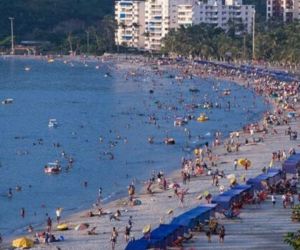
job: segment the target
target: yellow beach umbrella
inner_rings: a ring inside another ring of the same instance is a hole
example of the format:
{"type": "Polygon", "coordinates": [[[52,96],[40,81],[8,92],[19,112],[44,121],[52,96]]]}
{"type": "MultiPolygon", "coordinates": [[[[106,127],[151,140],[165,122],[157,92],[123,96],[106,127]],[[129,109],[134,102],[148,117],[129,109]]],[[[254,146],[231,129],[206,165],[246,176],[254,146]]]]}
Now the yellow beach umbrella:
{"type": "Polygon", "coordinates": [[[250,167],[251,165],[251,161],[247,159],[243,158],[239,158],[241,159],[238,159],[238,165],[245,167],[247,166],[250,167]]]}
{"type": "Polygon", "coordinates": [[[145,226],[142,231],[144,233],[142,234],[146,234],[150,232],[151,230],[151,225],[149,224],[145,226]]]}
{"type": "Polygon", "coordinates": [[[21,238],[16,239],[12,241],[12,247],[19,248],[30,248],[34,246],[34,242],[32,240],[25,237],[21,237],[21,238]]]}

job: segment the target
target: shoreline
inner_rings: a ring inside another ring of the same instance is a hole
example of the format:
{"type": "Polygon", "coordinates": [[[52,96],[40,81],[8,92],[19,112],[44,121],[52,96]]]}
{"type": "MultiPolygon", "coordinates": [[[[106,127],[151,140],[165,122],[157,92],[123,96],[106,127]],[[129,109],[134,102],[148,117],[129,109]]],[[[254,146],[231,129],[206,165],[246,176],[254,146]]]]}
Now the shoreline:
{"type": "MultiPolygon", "coordinates": [[[[146,194],[141,194],[140,192],[138,196],[142,201],[142,205],[143,207],[144,203],[150,207],[150,211],[152,209],[156,211],[158,210],[153,208],[153,204],[151,204],[152,198],[154,202],[158,198],[155,196],[164,196],[164,192],[160,193],[157,189],[158,194],[153,196],[150,196],[146,194]],[[149,203],[149,197],[151,198],[149,203]]],[[[84,210],[86,211],[81,211],[72,215],[69,216],[65,219],[62,221],[67,221],[71,224],[76,224],[80,223],[80,221],[83,221],[81,217],[82,214],[87,212],[89,210],[84,210]],[[74,221],[78,222],[74,223],[74,221]]],[[[123,200],[125,197],[110,202],[104,206],[104,210],[106,209],[110,210],[119,208],[119,202],[123,200]]],[[[216,77],[215,79],[220,80],[228,80],[232,81],[236,84],[237,84],[241,85],[245,87],[247,84],[246,80],[240,79],[230,79],[230,77],[219,77],[221,78],[216,77]]],[[[76,232],[73,230],[69,230],[65,232],[62,233],[65,235],[69,235],[65,238],[72,238],[74,242],[76,236],[76,232]]],[[[179,170],[177,169],[168,176],[168,178],[173,178],[180,179],[180,168],[179,170]]],[[[214,152],[219,152],[219,150],[221,155],[222,153],[220,152],[224,151],[224,145],[220,144],[218,147],[214,148],[214,152]]],[[[133,207],[125,207],[124,211],[121,212],[129,215],[130,211],[129,210],[133,208],[133,209],[138,208],[139,211],[140,207],[139,208],[135,206],[133,207]]],[[[70,242],[66,241],[57,244],[61,244],[60,246],[64,249],[74,249],[72,248],[66,248],[70,242]]],[[[200,178],[196,177],[196,180],[192,178],[192,182],[197,182],[197,181],[201,182],[200,178]]],[[[182,213],[181,209],[177,209],[180,211],[176,211],[176,209],[174,209],[174,214],[177,213],[182,213]]],[[[271,103],[271,107],[275,110],[276,108],[274,103],[271,103]]],[[[194,205],[198,204],[198,201],[194,201],[190,207],[194,205]]],[[[123,249],[122,246],[117,245],[117,249],[123,249]]],[[[96,236],[91,236],[90,240],[92,241],[96,236]]],[[[105,235],[110,233],[105,231],[103,234],[105,235]]],[[[90,217],[84,220],[90,220],[92,221],[90,217]]],[[[59,232],[54,232],[55,234],[59,234],[59,232]]],[[[96,249],[92,247],[87,249],[96,249]]],[[[38,245],[35,249],[39,249],[38,245]]],[[[260,120],[259,123],[262,123],[262,120],[260,120]]],[[[185,207],[185,210],[188,209],[188,207],[185,207]]],[[[207,76],[202,77],[206,79],[207,76]]],[[[241,134],[241,139],[243,136],[241,132],[241,134]]],[[[170,219],[167,217],[163,219],[170,219]]],[[[157,220],[157,225],[159,222],[159,220],[157,220]]],[[[108,238],[108,242],[109,240],[109,236],[107,236],[108,238]]],[[[85,249],[83,248],[77,248],[80,249],[85,249]]],[[[149,67],[149,65],[145,66],[149,67]]],[[[209,175],[208,178],[210,179],[209,175]]],[[[169,193],[171,192],[166,191],[169,193]]],[[[123,243],[123,240],[119,240],[122,241],[123,243]]],[[[145,212],[144,209],[143,212],[145,212]]],[[[82,236],[81,233],[80,236],[82,236]]],[[[56,245],[56,243],[53,244],[56,245]]],[[[43,245],[42,248],[44,248],[43,245]]],[[[212,77],[214,76],[209,76],[212,77]]],[[[120,238],[122,237],[121,235],[120,238]]]]}

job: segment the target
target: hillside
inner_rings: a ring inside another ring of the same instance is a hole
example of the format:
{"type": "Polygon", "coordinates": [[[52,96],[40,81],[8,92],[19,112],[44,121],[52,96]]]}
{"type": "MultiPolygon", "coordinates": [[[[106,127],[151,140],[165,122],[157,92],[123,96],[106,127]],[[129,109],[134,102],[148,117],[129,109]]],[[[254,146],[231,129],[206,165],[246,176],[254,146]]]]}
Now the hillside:
{"type": "Polygon", "coordinates": [[[0,2],[0,9],[1,13],[0,18],[0,41],[5,43],[4,39],[10,35],[10,22],[7,18],[11,16],[15,18],[15,36],[18,41],[25,40],[46,40],[59,45],[69,34],[77,34],[77,37],[86,36],[86,31],[98,25],[105,16],[113,14],[113,1],[109,0],[5,0],[0,2]]]}

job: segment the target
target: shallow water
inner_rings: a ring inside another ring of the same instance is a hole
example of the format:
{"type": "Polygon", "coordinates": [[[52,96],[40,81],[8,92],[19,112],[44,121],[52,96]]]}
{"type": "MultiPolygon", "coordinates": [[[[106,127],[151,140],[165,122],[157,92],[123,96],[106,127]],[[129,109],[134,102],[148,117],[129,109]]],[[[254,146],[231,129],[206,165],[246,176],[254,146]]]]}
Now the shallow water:
{"type": "Polygon", "coordinates": [[[0,58],[0,99],[13,98],[14,102],[10,105],[0,105],[0,138],[1,142],[0,153],[0,233],[10,235],[22,232],[26,226],[45,222],[47,213],[54,219],[56,207],[64,207],[63,217],[68,213],[89,207],[96,199],[99,186],[103,187],[103,194],[105,198],[113,197],[125,191],[128,184],[135,178],[137,182],[148,179],[154,169],[169,172],[179,167],[181,157],[188,155],[191,148],[212,139],[213,133],[220,129],[224,136],[247,123],[259,120],[263,112],[268,108],[260,97],[253,98],[254,92],[225,81],[221,85],[214,80],[203,80],[195,79],[185,80],[181,83],[168,77],[169,73],[158,76],[155,72],[141,73],[126,78],[126,71],[115,68],[113,64],[93,63],[84,64],[79,62],[65,64],[59,60],[50,64],[45,61],[0,58]],[[209,121],[202,123],[190,121],[186,127],[191,131],[192,138],[188,139],[183,127],[173,127],[174,117],[189,114],[197,116],[203,111],[209,116],[209,121]],[[64,170],[58,175],[47,176],[43,170],[44,165],[57,159],[61,161],[64,170]],[[200,108],[193,110],[187,109],[188,104],[200,104],[206,100],[221,103],[222,109],[205,110],[200,108]],[[72,169],[66,170],[67,162],[61,155],[63,150],[75,160],[72,169]],[[176,145],[164,145],[163,140],[166,134],[176,139],[176,145]],[[48,128],[48,118],[56,118],[59,123],[58,128],[48,128]],[[222,96],[222,89],[231,89],[231,96],[222,96]],[[150,123],[149,117],[152,113],[157,119],[157,124],[150,123]],[[154,136],[154,144],[148,144],[147,139],[149,135],[154,136]],[[13,197],[9,200],[7,193],[9,188],[13,188],[13,197]],[[199,89],[199,93],[193,93],[188,90],[193,86],[199,89]],[[21,218],[20,212],[21,207],[25,208],[25,219],[21,218]],[[115,157],[112,161],[105,152],[112,152],[115,157]],[[21,192],[14,191],[17,184],[23,188],[21,192]],[[225,109],[229,100],[231,104],[231,112],[225,109]],[[43,139],[42,146],[36,142],[39,138],[43,139]],[[54,147],[52,143],[59,143],[61,147],[54,147]],[[89,182],[87,187],[82,186],[84,181],[89,182]],[[25,71],[24,67],[30,67],[31,71],[25,71]],[[111,76],[105,77],[106,72],[110,72],[111,76]],[[153,94],[148,93],[150,89],[155,90],[153,94]],[[213,90],[213,85],[217,86],[218,90],[213,90]],[[101,135],[103,142],[98,141],[101,135]],[[94,68],[99,64],[99,69],[94,68]]]}

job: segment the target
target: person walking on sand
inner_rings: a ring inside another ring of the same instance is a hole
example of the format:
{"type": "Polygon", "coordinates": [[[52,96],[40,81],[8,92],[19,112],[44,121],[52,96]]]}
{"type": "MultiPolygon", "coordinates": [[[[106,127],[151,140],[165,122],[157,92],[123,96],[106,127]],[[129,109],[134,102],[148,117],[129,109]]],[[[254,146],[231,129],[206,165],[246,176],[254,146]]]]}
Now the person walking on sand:
{"type": "Polygon", "coordinates": [[[113,229],[111,233],[111,236],[112,250],[116,249],[115,248],[115,246],[117,241],[118,233],[115,227],[113,227],[113,229]]]}
{"type": "Polygon", "coordinates": [[[234,161],[234,170],[237,170],[238,160],[236,158],[234,161]]]}
{"type": "Polygon", "coordinates": [[[220,243],[224,243],[225,231],[225,227],[222,225],[219,232],[219,241],[220,243]]]}
{"type": "Polygon", "coordinates": [[[126,243],[129,241],[130,232],[131,230],[129,226],[127,226],[126,225],[124,234],[126,243]]]}

